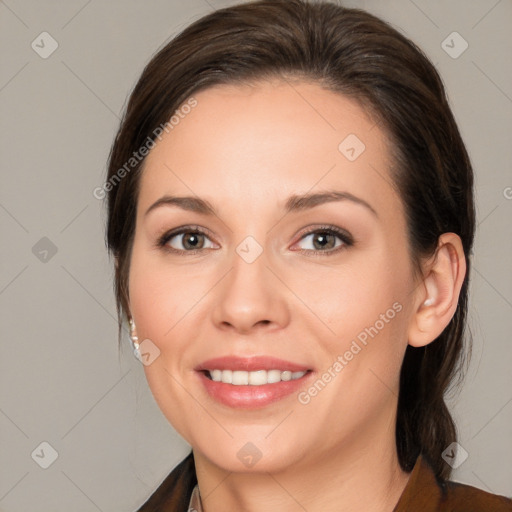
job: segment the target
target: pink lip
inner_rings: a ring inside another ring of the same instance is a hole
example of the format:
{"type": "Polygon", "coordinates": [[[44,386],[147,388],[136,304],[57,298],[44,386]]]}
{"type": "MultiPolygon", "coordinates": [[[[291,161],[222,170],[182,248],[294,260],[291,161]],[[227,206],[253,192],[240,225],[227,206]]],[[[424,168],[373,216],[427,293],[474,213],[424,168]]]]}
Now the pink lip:
{"type": "Polygon", "coordinates": [[[259,356],[244,358],[229,356],[206,360],[195,368],[198,376],[210,397],[219,402],[232,408],[257,409],[267,406],[284,398],[306,386],[313,376],[314,372],[306,366],[276,358],[264,356],[259,356]],[[206,371],[214,369],[225,370],[229,369],[234,370],[252,371],[278,369],[282,371],[307,371],[305,375],[298,379],[257,386],[245,385],[238,386],[212,380],[206,376],[206,371]]]}
{"type": "Polygon", "coordinates": [[[198,371],[218,369],[223,370],[235,370],[252,371],[278,369],[282,371],[291,371],[293,372],[310,370],[311,368],[307,366],[276,358],[267,356],[239,357],[231,356],[226,356],[206,360],[194,369],[198,371]]]}

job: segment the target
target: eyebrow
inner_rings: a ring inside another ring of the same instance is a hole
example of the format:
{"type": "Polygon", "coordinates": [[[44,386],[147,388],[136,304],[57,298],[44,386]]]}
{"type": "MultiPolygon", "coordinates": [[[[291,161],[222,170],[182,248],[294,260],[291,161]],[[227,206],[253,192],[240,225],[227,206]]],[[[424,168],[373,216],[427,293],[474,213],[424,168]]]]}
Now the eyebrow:
{"type": "MultiPolygon", "coordinates": [[[[349,201],[355,203],[364,207],[371,212],[374,216],[378,217],[376,210],[366,201],[348,192],[334,191],[328,191],[324,192],[304,194],[300,195],[292,195],[286,201],[284,208],[286,213],[305,210],[326,203],[338,201],[349,201]]],[[[186,196],[175,196],[165,195],[159,199],[149,207],[145,214],[146,217],[151,211],[163,206],[175,206],[184,210],[206,215],[217,215],[215,209],[211,203],[198,197],[186,196]]]]}

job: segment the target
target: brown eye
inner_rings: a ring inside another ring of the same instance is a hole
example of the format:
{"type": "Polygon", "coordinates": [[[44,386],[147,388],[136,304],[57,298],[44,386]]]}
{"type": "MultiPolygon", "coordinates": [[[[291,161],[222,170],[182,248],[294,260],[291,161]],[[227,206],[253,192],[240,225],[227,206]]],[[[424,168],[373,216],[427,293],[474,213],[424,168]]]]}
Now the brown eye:
{"type": "Polygon", "coordinates": [[[185,249],[193,249],[202,248],[204,244],[204,235],[196,233],[184,233],[181,243],[185,249]]]}
{"type": "Polygon", "coordinates": [[[301,249],[301,252],[310,253],[323,253],[328,254],[335,253],[349,246],[353,245],[353,240],[349,234],[336,228],[332,227],[333,228],[323,228],[310,231],[302,237],[298,244],[301,249]]]}
{"type": "Polygon", "coordinates": [[[215,247],[210,238],[203,231],[198,228],[185,227],[173,232],[164,234],[157,242],[157,246],[168,251],[178,253],[194,253],[206,249],[215,248],[215,247]]]}
{"type": "Polygon", "coordinates": [[[326,249],[331,249],[335,247],[337,237],[335,235],[325,232],[318,232],[312,235],[313,246],[318,250],[326,249]]]}

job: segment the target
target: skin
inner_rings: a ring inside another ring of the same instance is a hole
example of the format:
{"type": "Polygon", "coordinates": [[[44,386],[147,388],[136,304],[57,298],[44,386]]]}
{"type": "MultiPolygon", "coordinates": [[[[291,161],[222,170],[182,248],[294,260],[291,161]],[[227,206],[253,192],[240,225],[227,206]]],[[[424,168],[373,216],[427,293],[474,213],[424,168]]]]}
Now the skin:
{"type": "Polygon", "coordinates": [[[314,83],[276,80],[247,85],[215,86],[193,95],[199,104],[153,148],[146,159],[138,198],[136,226],[129,279],[130,309],[140,340],[149,339],[160,349],[160,356],[144,369],[152,393],[166,418],[193,448],[203,508],[207,512],[251,511],[392,511],[410,476],[401,470],[396,454],[395,425],[400,368],[407,344],[422,346],[434,340],[453,316],[466,267],[459,237],[453,234],[442,235],[436,255],[422,261],[423,277],[414,272],[408,245],[403,205],[391,183],[387,136],[353,100],[326,90],[314,83]],[[307,405],[299,402],[295,393],[260,410],[233,409],[210,399],[193,368],[206,359],[227,355],[268,355],[307,365],[315,371],[305,390],[344,354],[363,330],[374,324],[397,302],[402,308],[307,405]],[[366,201],[374,211],[351,200],[336,201],[285,214],[284,205],[289,195],[340,190],[366,201]],[[180,234],[167,243],[182,253],[170,253],[155,245],[160,234],[185,225],[199,226],[208,232],[193,255],[182,245],[191,238],[180,234]],[[170,206],[156,208],[146,215],[148,208],[164,195],[201,197],[213,204],[217,215],[208,215],[170,206]],[[313,245],[314,236],[326,223],[348,231],[355,242],[334,253],[343,241],[332,236],[326,249],[313,245]],[[355,134],[367,147],[352,163],[337,148],[349,134],[355,134]],[[235,250],[247,236],[252,236],[264,251],[253,263],[247,263],[235,250]],[[261,452],[261,459],[249,469],[236,455],[248,441],[261,452]]]}

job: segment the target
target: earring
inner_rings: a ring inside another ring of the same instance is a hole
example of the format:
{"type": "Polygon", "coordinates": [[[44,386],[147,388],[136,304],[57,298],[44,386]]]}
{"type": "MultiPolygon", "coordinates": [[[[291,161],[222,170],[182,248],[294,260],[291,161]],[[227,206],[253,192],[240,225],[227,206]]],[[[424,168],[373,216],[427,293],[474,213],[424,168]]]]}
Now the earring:
{"type": "Polygon", "coordinates": [[[425,299],[424,304],[426,306],[431,306],[434,302],[435,301],[431,298],[430,298],[426,300],[425,299]]]}
{"type": "Polygon", "coordinates": [[[140,350],[140,346],[138,342],[138,338],[135,334],[135,324],[132,318],[129,319],[131,333],[130,335],[132,342],[134,350],[133,350],[135,357],[139,360],[141,359],[140,350]]]}

